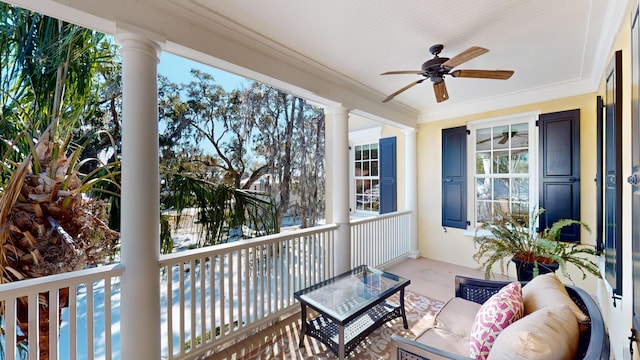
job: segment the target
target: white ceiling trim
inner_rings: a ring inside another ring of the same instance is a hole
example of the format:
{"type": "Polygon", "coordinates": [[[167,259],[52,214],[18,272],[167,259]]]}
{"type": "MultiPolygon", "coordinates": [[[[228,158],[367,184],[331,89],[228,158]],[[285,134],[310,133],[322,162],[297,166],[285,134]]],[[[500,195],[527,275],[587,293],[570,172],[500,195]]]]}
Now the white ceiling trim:
{"type": "Polygon", "coordinates": [[[448,108],[441,111],[432,111],[420,114],[417,123],[425,123],[470,115],[519,106],[540,102],[553,100],[566,97],[591,93],[596,91],[598,84],[594,84],[592,80],[579,80],[551,86],[547,86],[536,89],[521,92],[498,96],[494,98],[485,100],[465,103],[452,108],[448,108]]]}
{"type": "Polygon", "coordinates": [[[606,65],[610,58],[609,54],[613,53],[613,47],[615,39],[624,20],[624,16],[633,4],[635,0],[608,0],[606,13],[604,15],[605,21],[599,39],[597,47],[597,56],[592,69],[591,77],[598,81],[603,78],[606,69],[606,65]]]}
{"type": "Polygon", "coordinates": [[[113,34],[114,30],[114,26],[113,22],[92,14],[87,13],[55,1],[47,0],[1,0],[4,2],[33,11],[37,12],[59,19],[108,34],[113,34]]]}

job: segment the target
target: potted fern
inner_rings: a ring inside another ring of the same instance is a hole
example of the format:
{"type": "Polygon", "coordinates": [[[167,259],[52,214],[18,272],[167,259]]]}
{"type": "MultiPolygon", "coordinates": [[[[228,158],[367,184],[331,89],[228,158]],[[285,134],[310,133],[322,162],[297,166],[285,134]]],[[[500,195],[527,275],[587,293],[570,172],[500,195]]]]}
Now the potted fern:
{"type": "Polygon", "coordinates": [[[532,211],[528,216],[497,211],[492,221],[483,224],[476,231],[474,240],[478,250],[473,257],[481,266],[487,279],[491,276],[493,267],[496,263],[500,263],[501,273],[505,273],[504,260],[510,260],[516,264],[519,281],[527,281],[540,274],[555,271],[559,268],[564,276],[572,280],[567,270],[567,263],[571,263],[581,271],[583,280],[588,273],[601,278],[599,270],[594,258],[598,253],[594,246],[558,241],[562,229],[569,226],[578,225],[590,232],[588,225],[579,221],[570,219],[561,219],[553,223],[551,227],[537,233],[536,224],[538,219],[545,210],[541,208],[532,211]]]}

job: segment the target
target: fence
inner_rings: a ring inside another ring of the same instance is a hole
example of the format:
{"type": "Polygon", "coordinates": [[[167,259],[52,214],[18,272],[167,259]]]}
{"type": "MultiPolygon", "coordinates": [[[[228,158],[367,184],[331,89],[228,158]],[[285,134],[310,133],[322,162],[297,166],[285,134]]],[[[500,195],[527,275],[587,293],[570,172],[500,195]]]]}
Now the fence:
{"type": "Polygon", "coordinates": [[[286,313],[299,310],[293,296],[293,292],[333,276],[333,253],[335,224],[287,233],[283,233],[206,248],[167,255],[161,258],[160,265],[163,287],[161,294],[169,306],[163,306],[163,321],[162,338],[163,354],[168,359],[190,358],[214,349],[228,341],[238,339],[262,328],[286,313]]]}
{"type": "Polygon", "coordinates": [[[119,332],[112,332],[112,325],[119,323],[119,311],[113,311],[119,307],[119,281],[124,268],[120,265],[110,265],[101,267],[10,283],[0,285],[0,304],[4,309],[2,325],[4,329],[3,358],[8,360],[19,359],[34,359],[47,357],[52,360],[67,359],[119,358],[118,354],[113,354],[114,343],[118,343],[119,332]],[[34,342],[27,339],[39,339],[34,342]]]}
{"type": "MultiPolygon", "coordinates": [[[[292,293],[333,276],[336,224],[287,232],[205,248],[160,256],[159,269],[161,293],[162,353],[166,360],[193,358],[214,350],[227,343],[238,341],[267,326],[286,314],[299,310],[292,293]]],[[[119,284],[124,268],[118,264],[0,285],[0,306],[4,307],[2,323],[5,333],[1,340],[0,359],[37,359],[41,355],[50,359],[119,359],[120,291],[119,284]]],[[[411,212],[398,212],[368,219],[355,220],[351,223],[352,265],[366,264],[377,268],[409,253],[411,212]]]]}
{"type": "Polygon", "coordinates": [[[351,263],[353,266],[364,264],[374,267],[379,267],[407,255],[410,251],[410,236],[411,234],[410,225],[412,211],[403,211],[378,216],[366,219],[352,220],[351,225],[352,256],[351,263]]]}

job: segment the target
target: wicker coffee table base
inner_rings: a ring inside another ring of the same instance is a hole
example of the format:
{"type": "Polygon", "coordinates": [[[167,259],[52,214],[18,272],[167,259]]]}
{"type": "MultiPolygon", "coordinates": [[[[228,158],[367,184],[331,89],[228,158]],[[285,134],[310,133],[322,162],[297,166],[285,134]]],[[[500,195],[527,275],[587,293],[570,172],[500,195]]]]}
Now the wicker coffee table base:
{"type": "MultiPolygon", "coordinates": [[[[343,326],[333,321],[329,318],[323,315],[319,315],[308,322],[303,327],[299,346],[303,346],[304,334],[317,339],[324,344],[341,359],[352,351],[373,331],[385,323],[395,318],[402,317],[404,328],[408,328],[403,305],[399,306],[385,301],[374,306],[355,319],[343,326]],[[342,350],[340,344],[344,344],[342,350]],[[341,340],[341,330],[343,339],[341,340]]],[[[303,304],[303,313],[307,312],[303,304]]]]}

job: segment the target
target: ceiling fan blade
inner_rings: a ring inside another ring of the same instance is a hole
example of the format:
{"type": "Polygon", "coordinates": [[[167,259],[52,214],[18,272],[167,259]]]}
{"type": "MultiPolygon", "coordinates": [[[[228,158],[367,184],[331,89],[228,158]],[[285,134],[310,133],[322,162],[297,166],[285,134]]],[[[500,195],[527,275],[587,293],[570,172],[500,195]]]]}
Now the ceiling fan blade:
{"type": "Polygon", "coordinates": [[[481,47],[473,46],[443,63],[442,66],[451,69],[463,63],[483,54],[488,52],[489,50],[481,47]]]}
{"type": "Polygon", "coordinates": [[[436,101],[439,103],[449,99],[449,97],[446,86],[444,80],[443,80],[433,84],[434,92],[436,97],[436,101]]]}
{"type": "Polygon", "coordinates": [[[515,72],[511,70],[455,70],[450,73],[453,77],[481,78],[505,80],[510,78],[515,72]]]}
{"type": "Polygon", "coordinates": [[[379,74],[381,75],[400,74],[421,74],[422,72],[422,70],[408,70],[404,71],[390,71],[379,74]]]}
{"type": "Polygon", "coordinates": [[[382,101],[383,103],[391,100],[396,96],[401,93],[422,82],[426,79],[420,79],[420,80],[413,82],[409,84],[395,92],[390,95],[382,101]]]}

